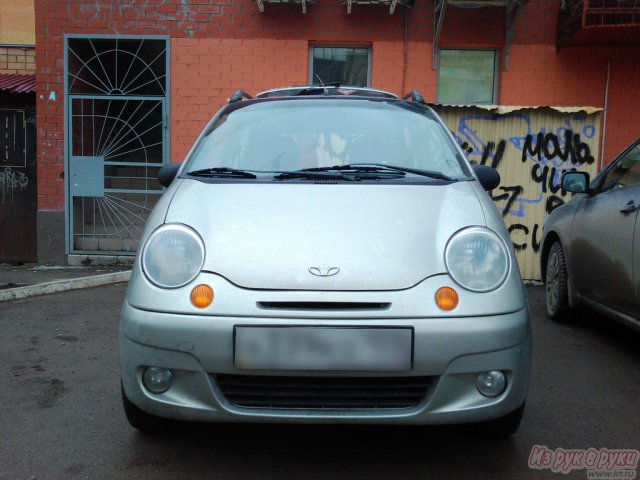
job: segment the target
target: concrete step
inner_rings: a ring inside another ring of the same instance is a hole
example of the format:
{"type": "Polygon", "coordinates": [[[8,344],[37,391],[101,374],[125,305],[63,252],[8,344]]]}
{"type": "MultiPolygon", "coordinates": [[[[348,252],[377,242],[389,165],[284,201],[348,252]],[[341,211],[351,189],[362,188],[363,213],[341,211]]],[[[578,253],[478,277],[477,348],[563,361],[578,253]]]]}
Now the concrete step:
{"type": "Polygon", "coordinates": [[[116,235],[121,233],[124,234],[127,232],[127,228],[131,231],[134,236],[140,236],[141,232],[147,222],[140,219],[129,219],[132,221],[126,223],[126,228],[121,224],[122,220],[112,217],[113,222],[115,222],[115,227],[109,218],[105,216],[104,221],[107,225],[102,224],[102,219],[98,214],[97,222],[95,225],[95,232],[94,229],[94,224],[89,221],[86,222],[83,229],[81,224],[77,224],[75,233],[77,234],[92,235],[116,235]]]}
{"type": "Polygon", "coordinates": [[[76,237],[74,243],[75,250],[94,251],[103,251],[126,252],[136,252],[138,248],[138,240],[129,238],[89,236],[90,237],[76,237]]]}

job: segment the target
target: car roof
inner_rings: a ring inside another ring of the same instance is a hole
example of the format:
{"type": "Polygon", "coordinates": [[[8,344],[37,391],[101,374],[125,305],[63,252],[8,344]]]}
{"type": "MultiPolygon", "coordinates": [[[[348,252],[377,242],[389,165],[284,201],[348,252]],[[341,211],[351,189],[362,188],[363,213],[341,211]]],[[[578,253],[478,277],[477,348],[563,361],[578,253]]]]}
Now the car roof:
{"type": "Polygon", "coordinates": [[[354,95],[352,96],[394,99],[399,99],[396,95],[386,91],[376,89],[335,84],[329,84],[327,85],[308,85],[278,88],[268,90],[257,94],[255,98],[268,98],[298,96],[345,96],[354,95]]]}
{"type": "Polygon", "coordinates": [[[346,100],[365,100],[379,102],[405,104],[424,112],[435,113],[417,90],[413,90],[400,98],[395,94],[381,90],[359,87],[343,86],[336,84],[329,85],[309,85],[293,87],[275,88],[257,94],[255,98],[242,90],[235,91],[221,111],[227,113],[258,103],[270,102],[315,100],[316,101],[333,101],[341,99],[346,100]]]}

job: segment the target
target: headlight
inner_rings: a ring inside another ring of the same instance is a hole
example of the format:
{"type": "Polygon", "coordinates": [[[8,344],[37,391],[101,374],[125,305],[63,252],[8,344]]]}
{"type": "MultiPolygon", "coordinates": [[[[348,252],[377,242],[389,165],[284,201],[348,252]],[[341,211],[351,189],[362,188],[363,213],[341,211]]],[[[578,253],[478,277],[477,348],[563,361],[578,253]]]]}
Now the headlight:
{"type": "Polygon", "coordinates": [[[198,234],[190,228],[181,224],[165,224],[156,229],[148,238],[142,251],[141,263],[143,271],[148,279],[154,284],[163,288],[177,288],[186,285],[195,278],[203,266],[205,254],[204,243],[198,234]]]}
{"type": "Polygon", "coordinates": [[[498,288],[505,280],[509,272],[510,262],[507,247],[497,234],[487,228],[479,227],[472,227],[460,231],[453,235],[449,241],[445,250],[445,261],[448,271],[455,282],[465,289],[477,292],[486,292],[498,288]]]}

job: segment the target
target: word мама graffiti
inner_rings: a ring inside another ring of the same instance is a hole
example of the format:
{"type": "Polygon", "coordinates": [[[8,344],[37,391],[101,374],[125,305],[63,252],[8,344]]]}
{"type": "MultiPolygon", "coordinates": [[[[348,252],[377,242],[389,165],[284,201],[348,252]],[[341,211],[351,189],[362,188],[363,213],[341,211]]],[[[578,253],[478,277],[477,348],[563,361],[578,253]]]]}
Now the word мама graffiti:
{"type": "Polygon", "coordinates": [[[565,171],[583,170],[595,175],[599,133],[599,113],[588,114],[582,111],[564,112],[548,108],[524,108],[504,114],[495,113],[478,107],[438,107],[438,112],[451,130],[471,162],[491,166],[497,169],[501,176],[501,184],[492,194],[492,198],[502,213],[514,246],[523,278],[528,279],[540,279],[538,255],[544,217],[570,198],[561,186],[561,176],[565,171]]]}

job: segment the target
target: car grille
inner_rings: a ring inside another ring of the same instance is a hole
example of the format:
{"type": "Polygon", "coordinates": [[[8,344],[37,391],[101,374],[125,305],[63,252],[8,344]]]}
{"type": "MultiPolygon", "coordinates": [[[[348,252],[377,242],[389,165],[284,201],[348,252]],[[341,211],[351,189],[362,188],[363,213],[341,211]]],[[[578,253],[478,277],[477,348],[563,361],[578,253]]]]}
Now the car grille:
{"type": "Polygon", "coordinates": [[[380,409],[409,408],[417,406],[425,396],[431,383],[432,377],[309,377],[287,376],[261,376],[217,374],[215,380],[228,401],[234,405],[242,407],[292,409],[380,409]]]}

